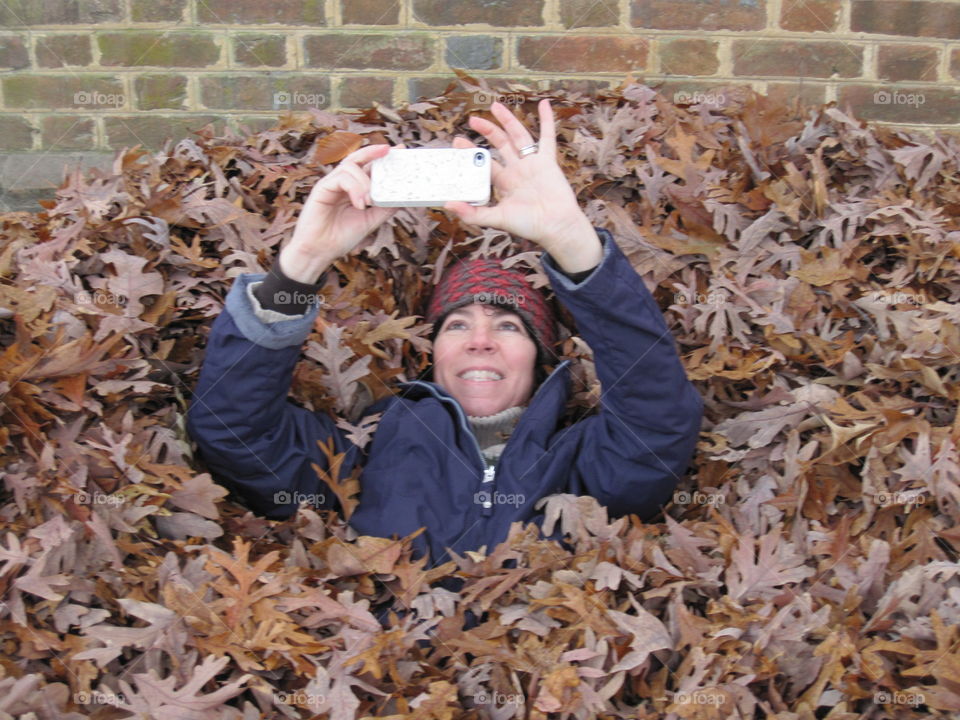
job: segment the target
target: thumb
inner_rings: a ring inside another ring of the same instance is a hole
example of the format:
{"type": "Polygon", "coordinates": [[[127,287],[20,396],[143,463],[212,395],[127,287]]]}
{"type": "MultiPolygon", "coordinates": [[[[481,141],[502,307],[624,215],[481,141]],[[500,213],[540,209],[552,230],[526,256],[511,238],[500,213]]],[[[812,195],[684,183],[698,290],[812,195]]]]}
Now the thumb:
{"type": "Polygon", "coordinates": [[[503,216],[499,206],[474,206],[461,201],[449,201],[445,203],[444,208],[453,212],[463,221],[472,224],[480,226],[488,226],[503,230],[507,229],[503,226],[503,216]]]}

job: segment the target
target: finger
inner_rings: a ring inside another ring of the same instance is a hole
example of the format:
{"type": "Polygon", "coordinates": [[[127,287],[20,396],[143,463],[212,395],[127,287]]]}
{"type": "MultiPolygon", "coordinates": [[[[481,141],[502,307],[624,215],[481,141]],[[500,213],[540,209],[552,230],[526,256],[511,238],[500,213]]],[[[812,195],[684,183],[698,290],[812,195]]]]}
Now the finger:
{"type": "Polygon", "coordinates": [[[460,149],[473,148],[477,147],[474,143],[466,138],[458,136],[453,139],[452,147],[460,149]]]}
{"type": "Polygon", "coordinates": [[[358,165],[364,165],[378,158],[386,155],[389,151],[391,146],[387,144],[376,144],[363,147],[346,156],[339,165],[346,163],[354,163],[358,165]]]}
{"type": "Polygon", "coordinates": [[[529,132],[511,110],[499,102],[494,102],[491,106],[491,111],[500,122],[514,146],[517,149],[533,144],[533,138],[529,132]]]}
{"type": "Polygon", "coordinates": [[[498,150],[505,161],[509,162],[518,159],[516,149],[505,132],[495,124],[482,118],[475,116],[471,116],[469,122],[470,126],[485,137],[492,146],[498,150]]]}
{"type": "Polygon", "coordinates": [[[540,134],[539,145],[540,151],[552,158],[556,157],[556,130],[554,113],[550,101],[544,97],[538,105],[540,121],[540,134]]]}
{"type": "Polygon", "coordinates": [[[486,206],[476,207],[464,202],[456,201],[448,201],[444,206],[444,208],[453,212],[465,222],[476,225],[493,227],[499,229],[504,229],[503,224],[503,215],[499,206],[486,206]]]}

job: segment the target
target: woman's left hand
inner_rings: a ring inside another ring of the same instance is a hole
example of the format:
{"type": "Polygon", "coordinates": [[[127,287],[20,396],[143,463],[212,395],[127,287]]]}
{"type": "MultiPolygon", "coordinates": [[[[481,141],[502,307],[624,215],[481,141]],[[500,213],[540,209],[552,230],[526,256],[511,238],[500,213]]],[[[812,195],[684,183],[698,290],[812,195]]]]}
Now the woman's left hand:
{"type": "MultiPolygon", "coordinates": [[[[521,157],[518,150],[534,144],[534,139],[512,112],[499,102],[491,104],[491,111],[500,125],[472,115],[469,120],[470,127],[485,137],[499,152],[503,162],[492,161],[492,181],[499,195],[498,205],[476,207],[463,202],[447,202],[444,207],[456,213],[463,221],[477,225],[494,227],[535,242],[553,255],[579,255],[592,240],[599,251],[600,245],[590,222],[579,206],[576,196],[558,164],[554,116],[549,100],[543,98],[538,105],[540,120],[540,137],[537,151],[521,157]]],[[[454,147],[470,148],[476,146],[464,137],[456,137],[453,142],[454,147]]]]}

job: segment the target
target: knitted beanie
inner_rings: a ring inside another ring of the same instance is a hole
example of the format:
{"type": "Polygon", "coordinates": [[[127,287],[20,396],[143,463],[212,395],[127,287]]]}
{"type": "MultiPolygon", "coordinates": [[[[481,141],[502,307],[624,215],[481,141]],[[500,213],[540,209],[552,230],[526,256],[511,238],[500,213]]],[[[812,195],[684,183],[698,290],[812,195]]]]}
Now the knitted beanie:
{"type": "Polygon", "coordinates": [[[521,271],[503,268],[499,260],[481,258],[473,260],[459,261],[450,266],[433,292],[427,310],[426,321],[434,324],[434,337],[447,314],[455,309],[475,303],[487,304],[507,308],[519,315],[538,346],[540,362],[547,363],[552,360],[552,353],[557,337],[556,317],[543,294],[530,285],[521,271]]]}

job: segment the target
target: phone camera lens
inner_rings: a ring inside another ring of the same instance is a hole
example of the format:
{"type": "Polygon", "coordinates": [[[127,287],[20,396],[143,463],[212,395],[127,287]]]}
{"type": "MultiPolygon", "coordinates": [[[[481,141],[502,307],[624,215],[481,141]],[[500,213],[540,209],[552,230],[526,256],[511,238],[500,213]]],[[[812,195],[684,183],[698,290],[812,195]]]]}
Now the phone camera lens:
{"type": "Polygon", "coordinates": [[[485,156],[483,152],[477,152],[474,156],[474,160],[475,166],[479,167],[483,165],[485,156]]]}

